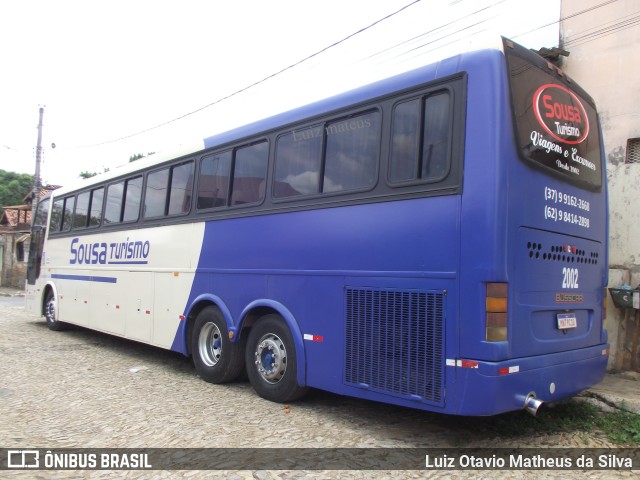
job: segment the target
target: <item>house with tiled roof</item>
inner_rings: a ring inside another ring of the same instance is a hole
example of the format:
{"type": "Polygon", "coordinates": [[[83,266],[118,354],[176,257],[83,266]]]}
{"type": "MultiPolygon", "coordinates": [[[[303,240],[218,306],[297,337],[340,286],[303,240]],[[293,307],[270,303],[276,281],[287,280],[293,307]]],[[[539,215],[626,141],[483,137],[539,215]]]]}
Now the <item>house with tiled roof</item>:
{"type": "Polygon", "coordinates": [[[25,205],[3,206],[3,212],[0,218],[0,234],[4,231],[25,228],[28,230],[31,223],[31,204],[23,204],[25,205]]]}

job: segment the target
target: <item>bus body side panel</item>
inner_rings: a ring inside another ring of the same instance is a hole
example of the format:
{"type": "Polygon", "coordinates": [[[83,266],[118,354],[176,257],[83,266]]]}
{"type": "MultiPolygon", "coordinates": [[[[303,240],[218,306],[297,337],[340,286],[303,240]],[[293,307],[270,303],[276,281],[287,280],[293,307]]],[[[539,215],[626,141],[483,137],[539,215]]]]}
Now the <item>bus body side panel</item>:
{"type": "MultiPolygon", "coordinates": [[[[203,222],[130,231],[104,232],[98,235],[86,235],[82,237],[66,237],[47,241],[42,274],[38,282],[54,284],[57,294],[57,316],[59,320],[155,345],[164,348],[171,348],[191,288],[204,230],[203,222]],[[62,259],[61,265],[52,265],[50,258],[62,259]]],[[[43,300],[34,299],[31,303],[35,309],[43,300]]]]}
{"type": "Polygon", "coordinates": [[[416,407],[427,403],[443,409],[446,378],[444,368],[446,349],[456,347],[445,343],[445,331],[455,319],[455,293],[456,280],[459,196],[449,196],[349,206],[245,218],[208,221],[196,275],[187,305],[206,291],[224,300],[236,327],[246,306],[260,299],[269,299],[288,308],[304,337],[304,351],[298,355],[305,363],[305,384],[333,392],[416,407]],[[422,381],[423,398],[397,386],[407,380],[402,367],[423,376],[438,371],[432,380],[440,383],[435,386],[422,381]],[[420,350],[423,337],[439,329],[429,353],[420,350]],[[434,322],[429,333],[424,329],[423,322],[434,322]],[[374,364],[376,372],[373,379],[370,374],[374,364]]]}
{"type": "Polygon", "coordinates": [[[467,60],[462,66],[468,73],[468,95],[464,177],[461,215],[460,288],[461,301],[460,306],[459,354],[461,358],[495,360],[506,357],[506,349],[503,345],[487,344],[485,340],[485,286],[487,282],[507,282],[507,218],[508,202],[506,197],[509,184],[508,173],[500,162],[500,158],[514,151],[509,129],[508,102],[504,72],[504,59],[502,53],[496,51],[491,57],[467,60]]]}

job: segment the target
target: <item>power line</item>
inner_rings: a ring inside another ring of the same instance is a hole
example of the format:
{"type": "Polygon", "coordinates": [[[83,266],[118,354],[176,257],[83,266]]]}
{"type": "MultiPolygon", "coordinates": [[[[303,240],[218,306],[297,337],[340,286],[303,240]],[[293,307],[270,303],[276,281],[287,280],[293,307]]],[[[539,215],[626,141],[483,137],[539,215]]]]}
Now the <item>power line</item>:
{"type": "Polygon", "coordinates": [[[565,17],[559,18],[559,20],[543,25],[529,31],[521,33],[517,35],[513,36],[513,39],[535,32],[544,28],[558,24],[561,22],[575,17],[589,12],[600,8],[607,5],[617,2],[619,0],[609,0],[602,3],[572,14],[565,17]]]}
{"type": "Polygon", "coordinates": [[[95,147],[114,143],[140,135],[162,127],[178,121],[211,107],[261,84],[329,50],[360,34],[382,22],[389,19],[421,1],[422,0],[415,0],[396,11],[385,16],[349,35],[284,68],[234,92],[218,99],[197,109],[170,120],[146,129],[115,139],[94,144],[74,147],[70,147],[69,150],[75,149],[95,147]]]}
{"type": "MultiPolygon", "coordinates": [[[[387,48],[367,57],[362,60],[367,60],[375,57],[420,38],[434,33],[444,29],[487,10],[495,7],[500,4],[505,2],[507,0],[500,0],[495,3],[470,13],[462,17],[456,19],[448,23],[431,29],[418,35],[387,48]]],[[[450,33],[443,36],[434,41],[440,40],[459,32],[459,31],[450,33]]],[[[402,53],[400,55],[416,49],[433,42],[428,42],[428,43],[402,53]]],[[[453,3],[458,3],[463,0],[459,0],[453,3]]]]}
{"type": "Polygon", "coordinates": [[[563,44],[565,48],[575,47],[598,39],[603,37],[635,26],[640,24],[640,12],[635,12],[634,14],[619,19],[614,23],[609,25],[605,24],[601,24],[591,29],[592,31],[575,36],[563,44]]]}
{"type": "MultiPolygon", "coordinates": [[[[98,143],[67,148],[68,150],[97,147],[119,142],[163,127],[181,120],[227,100],[249,90],[310,60],[343,43],[381,23],[395,16],[422,0],[415,0],[397,10],[329,45],[263,78],[216,100],[194,110],[164,122],[137,132],[114,139],[98,143]]],[[[367,61],[421,38],[443,30],[505,2],[507,0],[499,0],[489,5],[472,12],[443,25],[434,28],[364,58],[360,61],[367,61]]],[[[447,33],[437,38],[428,41],[418,46],[413,47],[397,54],[392,58],[399,58],[433,44],[447,39],[486,22],[492,18],[481,20],[473,24],[465,26],[453,32],[447,33]]],[[[542,29],[613,3],[618,0],[607,0],[597,5],[528,31],[514,36],[516,38],[542,29]]],[[[591,34],[594,38],[598,35],[602,36],[624,28],[629,28],[639,21],[634,17],[632,22],[628,22],[608,30],[606,29],[591,34]]],[[[572,41],[583,43],[589,41],[589,34],[572,41]]],[[[452,41],[429,50],[430,51],[449,45],[452,41]]],[[[464,1],[458,0],[450,3],[450,5],[464,1]]],[[[465,36],[474,36],[477,32],[465,36]]],[[[422,51],[419,55],[426,53],[422,51]]]]}
{"type": "MultiPolygon", "coordinates": [[[[397,59],[406,55],[413,51],[422,50],[417,55],[412,55],[409,59],[446,47],[466,37],[471,37],[481,32],[472,32],[462,37],[456,36],[471,28],[478,27],[492,18],[486,18],[473,24],[462,27],[455,31],[449,33],[445,33],[422,44],[399,53],[392,58],[397,59]],[[455,39],[446,43],[442,43],[428,50],[423,50],[426,47],[444,41],[456,35],[455,39]]],[[[572,39],[566,45],[575,46],[627,28],[632,27],[639,22],[637,17],[632,18],[618,23],[609,27],[602,24],[595,28],[603,27],[593,33],[572,39]]],[[[390,51],[399,46],[404,45],[419,38],[436,33],[461,21],[483,12],[504,2],[506,0],[500,0],[488,6],[466,15],[444,25],[429,30],[423,33],[367,57],[364,60],[370,59],[390,51]]],[[[517,38],[543,29],[558,24],[563,21],[582,15],[619,1],[617,0],[608,0],[601,3],[564,17],[557,20],[513,36],[511,38],[517,38]]]]}

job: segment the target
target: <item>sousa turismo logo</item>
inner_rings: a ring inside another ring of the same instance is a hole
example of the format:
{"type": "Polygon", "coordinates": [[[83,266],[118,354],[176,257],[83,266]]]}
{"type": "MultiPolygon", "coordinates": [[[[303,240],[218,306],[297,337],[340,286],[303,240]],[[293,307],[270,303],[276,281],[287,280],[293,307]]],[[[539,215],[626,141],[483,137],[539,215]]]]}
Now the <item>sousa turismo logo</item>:
{"type": "Polygon", "coordinates": [[[70,256],[69,263],[73,265],[76,264],[147,264],[151,246],[149,241],[131,240],[128,236],[125,241],[108,243],[104,242],[81,242],[79,237],[72,239],[70,246],[70,256]]]}
{"type": "Polygon", "coordinates": [[[547,84],[540,86],[533,96],[533,109],[537,120],[540,125],[554,140],[571,145],[576,145],[584,141],[589,133],[589,123],[587,113],[578,97],[565,87],[555,84],[547,84]]]}

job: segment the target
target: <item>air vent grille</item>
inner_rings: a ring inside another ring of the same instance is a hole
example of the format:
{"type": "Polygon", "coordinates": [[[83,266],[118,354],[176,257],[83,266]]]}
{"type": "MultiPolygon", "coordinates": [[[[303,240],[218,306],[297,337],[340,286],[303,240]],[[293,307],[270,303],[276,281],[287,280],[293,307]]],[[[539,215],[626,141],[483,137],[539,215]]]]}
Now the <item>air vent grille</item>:
{"type": "Polygon", "coordinates": [[[440,405],[444,404],[443,390],[444,386],[444,292],[404,291],[369,288],[348,288],[346,292],[346,343],[345,383],[359,387],[440,405]]]}

